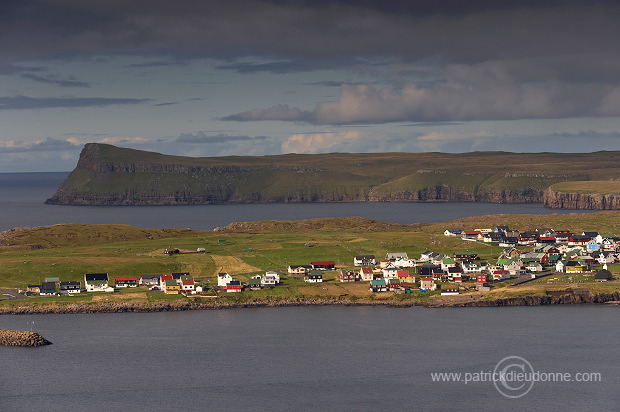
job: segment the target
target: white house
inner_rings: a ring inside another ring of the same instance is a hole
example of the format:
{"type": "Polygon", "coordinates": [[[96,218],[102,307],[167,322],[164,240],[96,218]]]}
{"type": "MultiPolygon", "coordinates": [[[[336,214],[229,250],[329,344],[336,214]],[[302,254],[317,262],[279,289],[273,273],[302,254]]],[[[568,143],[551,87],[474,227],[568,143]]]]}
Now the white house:
{"type": "Polygon", "coordinates": [[[225,286],[233,280],[233,278],[230,274],[226,273],[218,273],[218,286],[223,287],[225,286]]]}
{"type": "Polygon", "coordinates": [[[272,271],[267,271],[264,276],[261,277],[261,285],[264,287],[268,287],[277,285],[280,281],[280,276],[278,272],[272,271]]]}
{"type": "Polygon", "coordinates": [[[398,277],[397,273],[399,269],[398,267],[392,264],[391,264],[382,269],[383,274],[383,278],[387,280],[390,279],[398,279],[398,277]]]}

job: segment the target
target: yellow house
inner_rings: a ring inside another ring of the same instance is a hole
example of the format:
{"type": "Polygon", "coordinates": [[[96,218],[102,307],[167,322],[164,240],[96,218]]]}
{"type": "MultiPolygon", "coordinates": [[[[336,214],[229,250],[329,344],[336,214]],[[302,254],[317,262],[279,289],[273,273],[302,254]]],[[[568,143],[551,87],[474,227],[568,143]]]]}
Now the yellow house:
{"type": "Polygon", "coordinates": [[[180,292],[180,285],[174,280],[166,280],[165,283],[165,293],[168,294],[179,294],[180,292]]]}
{"type": "Polygon", "coordinates": [[[398,278],[401,282],[402,283],[415,283],[417,278],[413,275],[407,270],[398,270],[397,273],[398,278]]]}

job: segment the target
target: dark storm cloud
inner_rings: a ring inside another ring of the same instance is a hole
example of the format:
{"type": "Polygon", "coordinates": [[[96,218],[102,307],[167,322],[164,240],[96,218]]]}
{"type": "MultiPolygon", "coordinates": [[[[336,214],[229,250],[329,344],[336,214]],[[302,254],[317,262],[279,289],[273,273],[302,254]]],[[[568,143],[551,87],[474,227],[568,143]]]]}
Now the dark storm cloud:
{"type": "Polygon", "coordinates": [[[210,136],[203,132],[198,132],[195,134],[186,133],[180,135],[175,142],[195,144],[216,144],[249,141],[261,141],[270,140],[270,138],[265,136],[258,136],[254,137],[246,136],[233,136],[220,133],[216,135],[210,136]]]}
{"type": "Polygon", "coordinates": [[[151,99],[119,98],[112,98],[92,97],[88,98],[70,97],[40,97],[42,98],[19,95],[14,96],[6,96],[0,97],[0,110],[14,110],[37,109],[60,108],[72,108],[101,106],[116,105],[139,104],[149,101],[151,99]]]}
{"type": "Polygon", "coordinates": [[[151,60],[146,65],[166,65],[199,58],[221,59],[218,69],[250,74],[259,72],[286,73],[345,68],[372,77],[368,85],[352,84],[343,86],[338,101],[322,103],[313,108],[295,108],[284,104],[232,114],[224,119],[237,121],[278,120],[326,124],[366,124],[392,122],[430,122],[593,116],[616,116],[620,114],[620,55],[617,44],[620,33],[620,4],[612,0],[533,1],[471,0],[420,0],[416,1],[328,0],[230,0],[225,2],[185,0],[163,2],[142,0],[44,0],[28,2],[12,0],[4,2],[0,20],[0,65],[11,68],[26,61],[68,57],[89,57],[105,55],[140,55],[151,60]],[[371,86],[378,80],[394,87],[381,89],[371,86]]]}
{"type": "MultiPolygon", "coordinates": [[[[221,2],[190,0],[170,2],[103,0],[50,0],[34,2],[11,1],[7,3],[0,18],[0,44],[5,58],[35,58],[49,56],[73,56],[115,53],[163,54],[180,58],[208,57],[233,58],[241,56],[264,56],[290,60],[313,60],[342,59],[343,64],[357,57],[397,57],[407,61],[418,61],[438,56],[448,62],[477,62],[501,55],[516,57],[555,55],[559,56],[616,49],[618,7],[611,1],[571,1],[567,7],[566,2],[446,1],[387,2],[383,1],[266,1],[232,0],[221,2]]],[[[259,65],[240,65],[237,70],[263,70],[271,67],[259,65]]],[[[292,64],[290,70],[299,70],[299,66],[292,64]]]]}
{"type": "Polygon", "coordinates": [[[51,84],[58,86],[65,87],[92,87],[89,83],[76,80],[72,78],[62,78],[58,76],[54,75],[49,75],[43,76],[30,73],[24,73],[19,76],[27,79],[42,83],[51,84]]]}

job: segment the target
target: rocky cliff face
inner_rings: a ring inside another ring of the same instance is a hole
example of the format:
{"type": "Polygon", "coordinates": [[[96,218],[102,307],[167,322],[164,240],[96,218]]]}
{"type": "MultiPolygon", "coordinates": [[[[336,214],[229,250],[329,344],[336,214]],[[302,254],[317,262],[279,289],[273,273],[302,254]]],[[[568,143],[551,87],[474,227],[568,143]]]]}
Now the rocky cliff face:
{"type": "Polygon", "coordinates": [[[414,191],[396,191],[387,193],[377,194],[370,193],[367,197],[366,201],[411,201],[434,202],[475,202],[498,203],[542,203],[543,191],[532,188],[526,188],[514,190],[488,189],[478,189],[475,193],[446,185],[437,185],[414,191]]]}
{"type": "Polygon", "coordinates": [[[559,192],[549,189],[544,192],[544,205],[549,208],[564,209],[577,209],[600,210],[620,210],[620,196],[608,194],[609,195],[595,194],[567,193],[559,192]]]}
{"type": "Polygon", "coordinates": [[[452,171],[416,169],[412,165],[417,159],[378,160],[370,156],[355,164],[344,155],[338,155],[338,162],[320,156],[321,162],[306,158],[284,158],[275,156],[271,158],[232,159],[210,158],[199,159],[170,156],[98,144],[87,144],[82,151],[76,168],[46,203],[61,205],[188,205],[242,203],[371,202],[479,202],[502,203],[543,203],[543,188],[561,178],[556,175],[547,175],[480,171],[470,175],[475,181],[463,177],[460,168],[452,171]],[[385,167],[392,167],[391,175],[385,172],[385,167]],[[394,162],[401,162],[394,168],[394,162]]]}

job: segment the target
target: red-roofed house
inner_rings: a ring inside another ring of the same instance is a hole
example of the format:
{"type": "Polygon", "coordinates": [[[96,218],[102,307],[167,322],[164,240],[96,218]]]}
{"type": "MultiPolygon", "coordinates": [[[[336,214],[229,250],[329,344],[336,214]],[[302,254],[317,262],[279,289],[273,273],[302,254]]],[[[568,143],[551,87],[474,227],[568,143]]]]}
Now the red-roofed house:
{"type": "Polygon", "coordinates": [[[407,270],[398,270],[397,273],[398,278],[401,282],[402,283],[414,283],[416,282],[416,278],[407,270]]]}
{"type": "Polygon", "coordinates": [[[422,278],[420,282],[420,289],[423,290],[428,290],[433,291],[437,289],[437,285],[436,284],[432,278],[422,278]]]}
{"type": "Polygon", "coordinates": [[[362,267],[359,272],[361,276],[361,280],[364,281],[372,281],[373,279],[373,269],[369,267],[362,267]]]}
{"type": "Polygon", "coordinates": [[[118,287],[137,287],[138,285],[138,281],[137,277],[119,277],[115,278],[115,286],[118,287]]]}
{"type": "Polygon", "coordinates": [[[333,261],[316,261],[314,262],[310,262],[314,269],[332,270],[335,269],[335,262],[333,261]]]}
{"type": "Polygon", "coordinates": [[[195,281],[192,279],[181,279],[180,284],[182,293],[193,293],[195,290],[195,281]]]}

